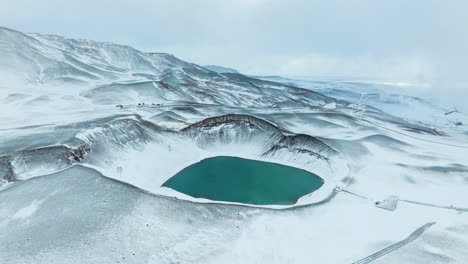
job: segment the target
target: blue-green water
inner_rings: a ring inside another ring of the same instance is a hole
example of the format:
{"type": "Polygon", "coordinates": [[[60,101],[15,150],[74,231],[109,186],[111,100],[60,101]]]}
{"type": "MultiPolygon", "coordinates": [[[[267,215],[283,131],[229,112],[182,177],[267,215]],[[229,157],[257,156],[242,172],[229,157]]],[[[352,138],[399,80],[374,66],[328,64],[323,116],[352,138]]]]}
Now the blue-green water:
{"type": "Polygon", "coordinates": [[[288,205],[295,204],[299,198],[320,188],[323,184],[323,180],[316,175],[304,170],[273,163],[230,157],[221,156],[206,159],[187,167],[165,182],[163,186],[168,187],[180,192],[196,198],[206,198],[212,200],[259,205],[288,205]]]}

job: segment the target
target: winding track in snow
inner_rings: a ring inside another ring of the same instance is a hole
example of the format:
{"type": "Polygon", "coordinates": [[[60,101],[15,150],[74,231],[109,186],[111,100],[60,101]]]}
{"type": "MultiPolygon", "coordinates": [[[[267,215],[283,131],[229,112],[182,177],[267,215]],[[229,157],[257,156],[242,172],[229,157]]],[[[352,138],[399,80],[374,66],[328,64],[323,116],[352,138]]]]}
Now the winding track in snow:
{"type": "MultiPolygon", "coordinates": [[[[461,212],[468,212],[468,208],[461,207],[457,207],[452,205],[449,206],[445,205],[440,205],[429,203],[411,200],[399,199],[396,201],[401,202],[403,202],[430,207],[445,209],[453,210],[461,212]]],[[[342,192],[358,197],[364,199],[371,200],[373,200],[369,198],[355,193],[344,189],[340,189],[340,190],[336,192],[342,192]]]]}
{"type": "Polygon", "coordinates": [[[462,212],[468,212],[468,208],[456,207],[452,206],[447,206],[434,204],[422,202],[415,201],[409,200],[399,200],[399,201],[408,203],[412,203],[413,204],[426,206],[438,208],[454,210],[462,212]]]}
{"type": "Polygon", "coordinates": [[[417,229],[406,238],[383,249],[369,256],[354,262],[351,264],[364,264],[369,263],[377,259],[402,247],[418,238],[421,235],[429,228],[436,223],[434,222],[429,222],[422,226],[417,229]]]}
{"type": "Polygon", "coordinates": [[[344,190],[346,189],[342,189],[339,191],[346,193],[347,193],[360,198],[370,200],[370,199],[364,196],[354,193],[350,191],[344,190]]]}

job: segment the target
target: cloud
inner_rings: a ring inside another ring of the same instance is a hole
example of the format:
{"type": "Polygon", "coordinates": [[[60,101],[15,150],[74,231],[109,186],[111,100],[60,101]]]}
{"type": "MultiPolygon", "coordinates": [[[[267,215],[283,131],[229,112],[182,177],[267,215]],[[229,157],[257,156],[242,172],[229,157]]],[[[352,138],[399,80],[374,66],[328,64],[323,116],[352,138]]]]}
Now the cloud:
{"type": "Polygon", "coordinates": [[[359,78],[373,78],[385,80],[418,81],[424,80],[434,75],[434,65],[423,58],[413,57],[388,57],[356,56],[349,57],[318,54],[309,54],[298,57],[277,57],[273,58],[273,64],[278,66],[277,72],[281,75],[294,76],[345,76],[359,78]]]}

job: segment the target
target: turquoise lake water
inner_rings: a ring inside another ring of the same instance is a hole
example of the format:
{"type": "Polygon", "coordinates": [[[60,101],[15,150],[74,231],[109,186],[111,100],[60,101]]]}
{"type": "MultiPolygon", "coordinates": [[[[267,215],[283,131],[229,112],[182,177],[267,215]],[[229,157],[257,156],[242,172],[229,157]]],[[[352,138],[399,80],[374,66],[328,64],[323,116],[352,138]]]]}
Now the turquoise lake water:
{"type": "Polygon", "coordinates": [[[243,159],[234,157],[220,156],[206,159],[187,167],[165,182],[163,186],[171,188],[177,191],[196,198],[205,198],[218,201],[234,202],[257,205],[291,205],[296,203],[299,198],[320,188],[323,184],[323,180],[316,175],[304,170],[278,164],[254,160],[243,159]]]}

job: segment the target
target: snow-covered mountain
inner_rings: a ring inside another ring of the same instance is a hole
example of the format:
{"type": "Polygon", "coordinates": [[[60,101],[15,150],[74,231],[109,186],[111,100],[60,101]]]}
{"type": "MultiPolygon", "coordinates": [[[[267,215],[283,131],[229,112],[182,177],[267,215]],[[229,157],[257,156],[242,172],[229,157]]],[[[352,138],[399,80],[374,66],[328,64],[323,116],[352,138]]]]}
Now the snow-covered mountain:
{"type": "Polygon", "coordinates": [[[468,134],[463,113],[449,112],[426,99],[399,93],[394,87],[352,82],[291,80],[283,78],[251,77],[232,72],[217,72],[179,59],[169,54],[143,52],[128,46],[47,35],[23,33],[0,27],[0,263],[311,263],[468,263],[464,249],[468,247],[466,190],[468,186],[468,134]],[[301,197],[294,205],[266,205],[242,204],[191,197],[161,185],[179,171],[201,160],[217,156],[233,156],[276,163],[300,168],[318,175],[324,182],[320,189],[301,197]],[[434,114],[446,116],[443,122],[432,122],[434,114]],[[408,109],[416,104],[420,108],[417,114],[408,109]],[[451,115],[457,115],[459,124],[452,123],[451,115]]]}
{"type": "Polygon", "coordinates": [[[104,101],[109,104],[131,104],[141,102],[182,101],[198,103],[233,105],[238,106],[252,104],[267,106],[292,103],[317,104],[330,102],[332,99],[310,91],[276,83],[249,78],[239,74],[219,74],[200,66],[182,61],[171,55],[162,53],[145,53],[128,46],[84,40],[69,39],[57,36],[33,34],[27,34],[4,28],[0,28],[0,55],[2,59],[0,70],[30,84],[43,85],[76,85],[85,86],[82,95],[88,98],[104,101]]]}

